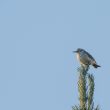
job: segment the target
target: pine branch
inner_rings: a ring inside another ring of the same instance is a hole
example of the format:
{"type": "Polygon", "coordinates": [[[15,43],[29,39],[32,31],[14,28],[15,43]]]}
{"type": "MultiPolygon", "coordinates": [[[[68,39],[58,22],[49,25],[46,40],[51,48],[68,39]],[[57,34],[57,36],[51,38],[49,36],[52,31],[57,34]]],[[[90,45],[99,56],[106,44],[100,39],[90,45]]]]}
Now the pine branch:
{"type": "Polygon", "coordinates": [[[82,110],[86,110],[87,103],[86,105],[87,101],[87,99],[86,95],[87,97],[86,93],[87,89],[86,84],[88,82],[86,82],[87,68],[86,71],[84,67],[80,67],[78,71],[79,71],[79,75],[78,88],[79,94],[80,108],[82,110]]]}
{"type": "Polygon", "coordinates": [[[94,81],[94,76],[89,74],[88,77],[88,88],[89,86],[88,95],[88,110],[93,110],[94,102],[93,102],[94,88],[94,84],[95,86],[94,81]]]}
{"type": "Polygon", "coordinates": [[[79,99],[80,105],[78,106],[74,105],[76,106],[72,107],[73,110],[100,110],[99,107],[98,105],[95,109],[94,106],[93,98],[94,92],[94,87],[95,89],[94,85],[95,86],[94,80],[94,76],[93,75],[88,73],[89,67],[85,66],[87,67],[80,66],[82,67],[78,68],[79,77],[78,84],[79,99]]]}

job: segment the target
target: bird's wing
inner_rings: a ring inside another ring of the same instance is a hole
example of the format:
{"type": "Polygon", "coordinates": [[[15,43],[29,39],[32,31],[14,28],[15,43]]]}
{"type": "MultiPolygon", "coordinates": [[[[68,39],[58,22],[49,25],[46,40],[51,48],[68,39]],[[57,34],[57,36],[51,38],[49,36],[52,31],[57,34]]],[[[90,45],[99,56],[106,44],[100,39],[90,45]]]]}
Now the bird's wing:
{"type": "Polygon", "coordinates": [[[80,57],[80,62],[86,65],[89,65],[91,61],[89,57],[86,53],[83,53],[80,57]]]}
{"type": "Polygon", "coordinates": [[[88,56],[91,61],[91,64],[97,64],[94,58],[87,52],[88,56]]]}
{"type": "Polygon", "coordinates": [[[95,59],[91,56],[93,55],[91,55],[87,52],[86,52],[89,58],[95,61],[95,59]]]}

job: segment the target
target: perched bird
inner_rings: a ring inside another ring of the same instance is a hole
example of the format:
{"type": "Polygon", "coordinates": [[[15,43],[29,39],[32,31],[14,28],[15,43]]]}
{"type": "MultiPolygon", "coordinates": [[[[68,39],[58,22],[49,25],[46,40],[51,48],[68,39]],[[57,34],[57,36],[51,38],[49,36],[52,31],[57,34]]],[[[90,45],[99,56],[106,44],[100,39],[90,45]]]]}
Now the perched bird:
{"type": "Polygon", "coordinates": [[[93,57],[86,51],[84,49],[78,48],[76,51],[72,51],[75,52],[77,54],[77,58],[79,61],[81,65],[85,67],[86,66],[92,65],[94,68],[100,67],[102,67],[98,65],[93,57]]]}

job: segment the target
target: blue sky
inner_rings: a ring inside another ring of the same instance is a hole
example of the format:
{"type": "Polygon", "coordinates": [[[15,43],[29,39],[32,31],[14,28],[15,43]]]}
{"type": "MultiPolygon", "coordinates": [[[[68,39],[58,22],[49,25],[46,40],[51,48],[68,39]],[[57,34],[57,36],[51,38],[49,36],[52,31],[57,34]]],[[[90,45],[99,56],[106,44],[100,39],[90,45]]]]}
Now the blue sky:
{"type": "Polygon", "coordinates": [[[0,62],[0,109],[3,110],[67,110],[71,110],[72,105],[78,104],[78,97],[77,82],[78,80],[77,67],[79,67],[79,63],[77,61],[75,55],[71,52],[79,47],[83,48],[89,52],[94,56],[101,68],[95,69],[92,66],[89,71],[89,72],[94,74],[95,80],[95,92],[94,99],[95,105],[99,104],[102,110],[109,110],[110,106],[110,99],[109,95],[110,91],[109,85],[110,81],[110,76],[109,59],[110,53],[109,49],[110,39],[110,5],[109,7],[110,2],[107,0],[104,1],[100,0],[94,0],[90,1],[86,0],[53,0],[55,1],[49,0],[17,0],[1,0],[0,3],[0,54],[1,57],[0,62]]]}

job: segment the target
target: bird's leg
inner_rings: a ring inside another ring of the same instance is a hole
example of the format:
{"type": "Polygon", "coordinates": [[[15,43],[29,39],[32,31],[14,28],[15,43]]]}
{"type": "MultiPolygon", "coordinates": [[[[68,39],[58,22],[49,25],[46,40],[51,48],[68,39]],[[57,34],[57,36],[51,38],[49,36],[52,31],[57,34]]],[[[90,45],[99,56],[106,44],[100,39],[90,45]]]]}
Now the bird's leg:
{"type": "Polygon", "coordinates": [[[87,72],[89,68],[89,65],[87,65],[81,64],[82,69],[87,72]]]}

